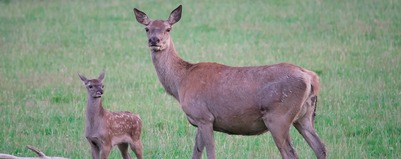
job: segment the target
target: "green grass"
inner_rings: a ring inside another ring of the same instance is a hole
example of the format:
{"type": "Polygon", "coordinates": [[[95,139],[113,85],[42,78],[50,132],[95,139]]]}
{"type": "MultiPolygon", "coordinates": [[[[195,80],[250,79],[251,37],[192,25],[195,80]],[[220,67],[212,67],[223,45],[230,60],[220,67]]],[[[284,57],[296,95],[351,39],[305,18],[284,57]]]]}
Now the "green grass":
{"type": "MultiPolygon", "coordinates": [[[[146,36],[142,25],[136,22],[132,10],[136,6],[154,19],[166,19],[171,11],[180,4],[183,4],[183,18],[174,27],[172,34],[177,50],[181,57],[191,62],[210,61],[236,66],[262,65],[283,62],[290,62],[320,73],[322,87],[317,110],[316,130],[328,149],[328,158],[401,158],[401,13],[401,3],[397,1],[364,0],[336,1],[318,0],[288,1],[274,0],[253,2],[243,1],[176,1],[172,2],[158,1],[54,1],[0,0],[0,126],[0,152],[23,156],[35,156],[24,145],[34,145],[50,156],[61,156],[73,158],[90,158],[90,148],[83,135],[86,91],[78,77],[77,72],[96,78],[102,69],[106,70],[104,106],[113,112],[125,110],[139,113],[143,120],[143,142],[145,158],[191,158],[196,130],[187,121],[177,102],[165,93],[155,73],[146,44],[146,36]]],[[[269,133],[253,137],[233,136],[215,132],[217,158],[281,158],[269,133]]],[[[314,154],[301,136],[292,127],[291,136],[300,158],[314,158],[314,154]]],[[[109,158],[120,158],[119,152],[115,149],[109,158]]]]}

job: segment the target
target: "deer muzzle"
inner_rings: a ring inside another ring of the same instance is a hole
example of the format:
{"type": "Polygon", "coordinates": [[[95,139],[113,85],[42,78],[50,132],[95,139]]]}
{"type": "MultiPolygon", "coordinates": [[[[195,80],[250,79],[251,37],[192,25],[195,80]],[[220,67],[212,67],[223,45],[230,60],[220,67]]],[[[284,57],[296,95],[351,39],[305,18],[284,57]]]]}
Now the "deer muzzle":
{"type": "Polygon", "coordinates": [[[162,47],[160,44],[160,39],[157,37],[151,37],[150,39],[149,37],[148,43],[149,47],[154,51],[160,51],[162,47]]]}
{"type": "Polygon", "coordinates": [[[98,90],[100,91],[97,91],[95,96],[98,98],[102,97],[103,93],[103,90],[98,90]]]}

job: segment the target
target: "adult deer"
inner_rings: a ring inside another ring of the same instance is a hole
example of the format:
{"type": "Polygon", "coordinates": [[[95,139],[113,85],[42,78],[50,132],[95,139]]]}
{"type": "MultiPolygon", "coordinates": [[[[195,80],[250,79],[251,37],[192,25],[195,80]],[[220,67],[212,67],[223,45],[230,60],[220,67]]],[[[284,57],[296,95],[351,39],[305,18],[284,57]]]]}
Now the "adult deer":
{"type": "Polygon", "coordinates": [[[294,158],[298,157],[291,144],[289,133],[290,126],[293,124],[313,150],[318,158],[326,158],[326,150],[315,131],[313,122],[315,114],[317,97],[319,90],[319,77],[313,72],[295,65],[284,63],[270,65],[250,67],[232,67],[216,63],[204,62],[194,64],[184,61],[177,54],[170,33],[173,24],[179,21],[181,17],[182,5],[172,11],[167,20],[152,20],[143,12],[134,7],[134,13],[138,22],[146,26],[145,30],[148,38],[148,45],[151,51],[151,57],[159,79],[168,94],[172,95],[180,104],[190,123],[197,128],[195,145],[192,158],[200,159],[205,146],[208,159],[215,159],[215,147],[213,131],[218,131],[230,134],[241,135],[258,135],[270,131],[283,158],[294,158]]]}
{"type": "Polygon", "coordinates": [[[129,112],[110,112],[103,108],[101,98],[103,95],[104,89],[103,80],[106,72],[102,72],[97,79],[87,79],[85,76],[78,74],[80,78],[87,90],[86,122],[85,135],[91,147],[92,155],[92,159],[107,159],[109,155],[110,151],[113,146],[117,145],[124,159],[129,159],[131,158],[128,151],[128,147],[131,147],[138,159],[142,159],[142,144],[140,139],[142,123],[139,115],[129,112]]]}

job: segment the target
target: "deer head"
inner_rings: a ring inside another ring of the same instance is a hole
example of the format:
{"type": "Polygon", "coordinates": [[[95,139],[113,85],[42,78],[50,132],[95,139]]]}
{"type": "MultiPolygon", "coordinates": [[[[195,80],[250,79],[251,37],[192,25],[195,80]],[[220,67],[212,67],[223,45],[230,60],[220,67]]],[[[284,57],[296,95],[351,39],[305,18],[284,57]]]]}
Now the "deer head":
{"type": "Polygon", "coordinates": [[[143,12],[135,8],[134,9],[134,13],[138,22],[146,26],[145,29],[148,39],[148,45],[151,50],[155,52],[162,51],[169,47],[170,43],[169,44],[170,38],[170,32],[172,28],[173,25],[181,19],[182,6],[181,5],[172,11],[168,19],[166,20],[152,20],[143,12]]]}
{"type": "Polygon", "coordinates": [[[103,80],[105,75],[105,71],[103,71],[99,76],[97,79],[93,79],[89,80],[84,76],[80,74],[78,74],[81,80],[86,88],[88,92],[88,96],[94,98],[98,98],[102,97],[104,90],[103,80]]]}

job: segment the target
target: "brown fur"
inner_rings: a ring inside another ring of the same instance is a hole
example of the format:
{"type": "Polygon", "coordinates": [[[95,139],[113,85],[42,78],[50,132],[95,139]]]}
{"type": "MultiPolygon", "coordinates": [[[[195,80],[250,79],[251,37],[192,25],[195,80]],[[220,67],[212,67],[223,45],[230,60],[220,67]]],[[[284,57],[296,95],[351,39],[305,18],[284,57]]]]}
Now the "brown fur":
{"type": "Polygon", "coordinates": [[[199,159],[205,147],[209,159],[215,159],[215,148],[213,131],[218,131],[230,134],[243,135],[256,135],[270,131],[283,158],[297,158],[297,155],[291,144],[289,133],[290,126],[293,124],[302,135],[314,151],[318,158],[326,158],[326,148],[317,135],[313,126],[313,116],[316,104],[311,100],[319,94],[319,77],[313,72],[292,64],[284,63],[263,66],[241,67],[233,67],[210,62],[190,63],[183,60],[177,55],[170,33],[173,24],[180,20],[182,7],[180,6],[171,12],[168,20],[150,20],[145,13],[135,8],[134,12],[138,22],[145,25],[148,38],[148,45],[151,50],[152,60],[159,79],[168,94],[172,95],[180,104],[187,117],[188,121],[197,128],[196,140],[192,158],[199,159]]]}
{"type": "Polygon", "coordinates": [[[103,94],[103,87],[104,71],[98,78],[89,80],[80,74],[79,76],[87,89],[88,95],[87,99],[86,118],[87,118],[86,123],[85,135],[91,146],[92,156],[95,159],[101,158],[104,159],[108,158],[111,148],[117,144],[124,159],[130,159],[128,149],[129,145],[138,159],[142,159],[142,144],[140,139],[142,123],[139,115],[128,112],[109,112],[103,108],[101,98],[103,94]]]}

